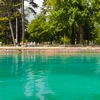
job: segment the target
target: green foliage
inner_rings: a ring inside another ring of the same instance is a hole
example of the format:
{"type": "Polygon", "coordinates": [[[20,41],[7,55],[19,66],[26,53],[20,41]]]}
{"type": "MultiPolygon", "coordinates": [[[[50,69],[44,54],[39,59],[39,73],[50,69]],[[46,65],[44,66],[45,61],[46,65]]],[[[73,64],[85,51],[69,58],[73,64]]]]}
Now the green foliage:
{"type": "Polygon", "coordinates": [[[87,46],[88,44],[88,40],[84,40],[84,45],[87,46]]]}
{"type": "Polygon", "coordinates": [[[76,40],[76,42],[77,44],[82,43],[87,44],[87,41],[99,41],[100,27],[100,1],[98,0],[62,0],[44,0],[42,9],[41,14],[34,19],[29,26],[28,29],[29,36],[34,40],[37,41],[50,41],[50,42],[54,41],[59,43],[61,42],[65,43],[63,42],[70,43],[68,42],[75,43],[76,40]],[[64,35],[66,36],[64,39],[64,35]],[[83,35],[80,35],[81,34],[83,35]],[[82,42],[83,41],[85,42],[82,42]]]}
{"type": "Polygon", "coordinates": [[[99,37],[95,39],[94,43],[98,45],[100,45],[100,37],[99,37]]]}
{"type": "Polygon", "coordinates": [[[21,14],[18,12],[14,12],[14,16],[15,18],[20,16],[21,14]]]}
{"type": "Polygon", "coordinates": [[[8,17],[2,17],[1,16],[0,21],[8,21],[9,20],[8,17]]]}
{"type": "Polygon", "coordinates": [[[45,33],[49,32],[48,31],[48,23],[44,21],[46,20],[44,15],[40,14],[42,15],[40,15],[32,21],[30,25],[28,27],[28,33],[29,33],[31,38],[33,38],[30,40],[34,41],[38,41],[39,42],[43,40],[44,40],[45,36],[45,33]]]}
{"type": "Polygon", "coordinates": [[[1,4],[5,3],[1,0],[0,0],[0,4],[1,4]]]}
{"type": "Polygon", "coordinates": [[[67,44],[71,43],[70,42],[70,38],[66,37],[61,37],[61,42],[67,44]]]}

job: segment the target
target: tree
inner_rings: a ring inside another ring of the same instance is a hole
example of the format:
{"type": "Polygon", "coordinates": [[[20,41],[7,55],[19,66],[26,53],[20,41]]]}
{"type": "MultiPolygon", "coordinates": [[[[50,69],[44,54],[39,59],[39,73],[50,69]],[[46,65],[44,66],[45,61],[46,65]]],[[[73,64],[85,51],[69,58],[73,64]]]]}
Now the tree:
{"type": "MultiPolygon", "coordinates": [[[[25,31],[24,27],[24,23],[25,19],[22,20],[21,17],[21,12],[18,10],[20,9],[22,4],[22,0],[16,0],[18,1],[14,0],[7,0],[5,1],[0,3],[0,26],[1,32],[2,34],[0,35],[5,34],[5,31],[8,35],[9,29],[10,27],[13,43],[15,46],[15,42],[17,42],[17,44],[19,39],[20,41],[21,35],[22,33],[22,39],[24,42],[24,31],[25,31]],[[23,26],[23,31],[21,34],[22,28],[23,26]],[[22,22],[22,26],[21,24],[22,22]],[[8,29],[8,33],[7,31],[8,29]],[[16,38],[16,41],[15,40],[16,38]]],[[[38,5],[33,2],[35,0],[29,0],[29,2],[32,6],[32,7],[28,7],[35,13],[36,13],[33,8],[33,11],[32,8],[33,7],[38,7],[36,6],[38,5]]],[[[23,18],[25,17],[23,13],[22,16],[23,14],[23,18]]],[[[23,8],[23,12],[24,14],[24,10],[23,8]]]]}
{"type": "MultiPolygon", "coordinates": [[[[19,16],[20,16],[20,11],[19,13],[17,8],[20,7],[21,3],[19,2],[18,1],[16,5],[16,2],[8,0],[5,1],[3,1],[0,5],[1,14],[1,18],[0,19],[3,21],[1,22],[5,21],[7,23],[8,21],[9,24],[9,28],[10,28],[13,41],[14,46],[15,44],[15,40],[14,33],[12,25],[12,20],[15,20],[13,19],[19,16]],[[4,20],[2,20],[2,19],[3,19],[4,20]]],[[[8,24],[7,24],[7,25],[8,25],[8,24]]]]}
{"type": "MultiPolygon", "coordinates": [[[[24,44],[24,30],[25,32],[24,25],[25,27],[24,23],[24,18],[25,20],[24,16],[25,18],[24,11],[24,0],[22,0],[22,44],[24,44]]],[[[28,1],[31,6],[32,7],[27,7],[34,13],[32,14],[36,14],[35,10],[32,8],[37,8],[39,6],[33,1],[35,0],[28,0],[28,1]]]]}
{"type": "MultiPolygon", "coordinates": [[[[43,19],[43,23],[45,23],[44,25],[40,22],[42,22],[42,19],[39,16],[31,22],[36,24],[35,25],[38,26],[39,26],[38,29],[39,30],[41,29],[41,32],[36,34],[42,34],[39,38],[39,40],[42,40],[40,39],[43,35],[43,32],[47,38],[48,37],[49,37],[49,41],[54,41],[58,43],[59,43],[66,37],[70,40],[71,44],[78,44],[83,45],[84,41],[87,40],[89,45],[89,41],[93,41],[96,38],[100,36],[98,33],[100,32],[100,1],[98,0],[80,0],[82,1],[74,0],[44,0],[42,10],[41,8],[41,13],[44,17],[45,15],[45,20],[43,19]],[[45,33],[45,25],[47,25],[46,30],[47,30],[45,33]],[[42,25],[42,29],[39,27],[42,25]],[[35,23],[38,22],[38,21],[41,23],[35,23]],[[47,33],[48,35],[48,36],[46,35],[47,33]],[[41,19],[41,21],[39,20],[41,19]]],[[[31,33],[28,31],[31,35],[34,34],[35,26],[33,29],[31,28],[31,31],[34,31],[31,33]]],[[[44,37],[44,40],[42,41],[47,41],[44,37]]],[[[32,23],[31,26],[31,27],[34,26],[32,23]]],[[[28,30],[30,30],[30,27],[28,27],[28,30]]]]}

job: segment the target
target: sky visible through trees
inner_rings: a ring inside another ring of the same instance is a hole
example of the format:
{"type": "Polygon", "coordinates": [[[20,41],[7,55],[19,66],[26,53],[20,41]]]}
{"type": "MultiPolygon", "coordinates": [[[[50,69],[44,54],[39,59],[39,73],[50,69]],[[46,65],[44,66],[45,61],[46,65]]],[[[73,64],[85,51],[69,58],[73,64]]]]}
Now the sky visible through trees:
{"type": "MultiPolygon", "coordinates": [[[[35,9],[38,15],[40,13],[40,9],[42,8],[40,8],[42,5],[43,0],[35,0],[33,1],[39,5],[39,7],[35,9]]],[[[32,18],[33,20],[33,15],[31,13],[28,17],[29,22],[31,22],[32,18]]],[[[25,1],[24,0],[25,6],[26,7],[30,6],[29,5],[29,3],[25,1]]]]}

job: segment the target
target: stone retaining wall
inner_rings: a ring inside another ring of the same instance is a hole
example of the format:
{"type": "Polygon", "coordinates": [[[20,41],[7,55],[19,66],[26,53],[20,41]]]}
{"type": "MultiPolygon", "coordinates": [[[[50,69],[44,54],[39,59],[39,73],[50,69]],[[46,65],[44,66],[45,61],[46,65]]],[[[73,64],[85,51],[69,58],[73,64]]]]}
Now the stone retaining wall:
{"type": "Polygon", "coordinates": [[[20,53],[25,52],[40,53],[100,53],[100,47],[0,47],[0,53],[10,53],[8,52],[12,53],[16,53],[16,52],[20,53]]]}

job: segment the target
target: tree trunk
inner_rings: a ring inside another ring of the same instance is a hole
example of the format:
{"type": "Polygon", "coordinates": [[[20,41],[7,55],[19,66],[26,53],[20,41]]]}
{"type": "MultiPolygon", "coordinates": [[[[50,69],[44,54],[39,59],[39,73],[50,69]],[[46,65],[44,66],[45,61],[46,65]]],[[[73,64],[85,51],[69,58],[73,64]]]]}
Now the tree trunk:
{"type": "Polygon", "coordinates": [[[24,0],[22,0],[22,44],[24,44],[24,0]]]}
{"type": "Polygon", "coordinates": [[[72,25],[72,29],[71,40],[71,44],[74,45],[75,45],[75,32],[74,25],[72,25]]]}
{"type": "Polygon", "coordinates": [[[83,35],[84,34],[80,33],[80,45],[83,45],[83,35]]]}
{"type": "Polygon", "coordinates": [[[80,36],[80,45],[83,45],[83,28],[81,23],[79,28],[80,36]]]}
{"type": "Polygon", "coordinates": [[[16,44],[18,44],[18,18],[16,18],[16,44]]]}
{"type": "Polygon", "coordinates": [[[13,41],[14,47],[15,45],[15,41],[14,34],[11,21],[9,18],[9,24],[10,28],[13,41]]]}

